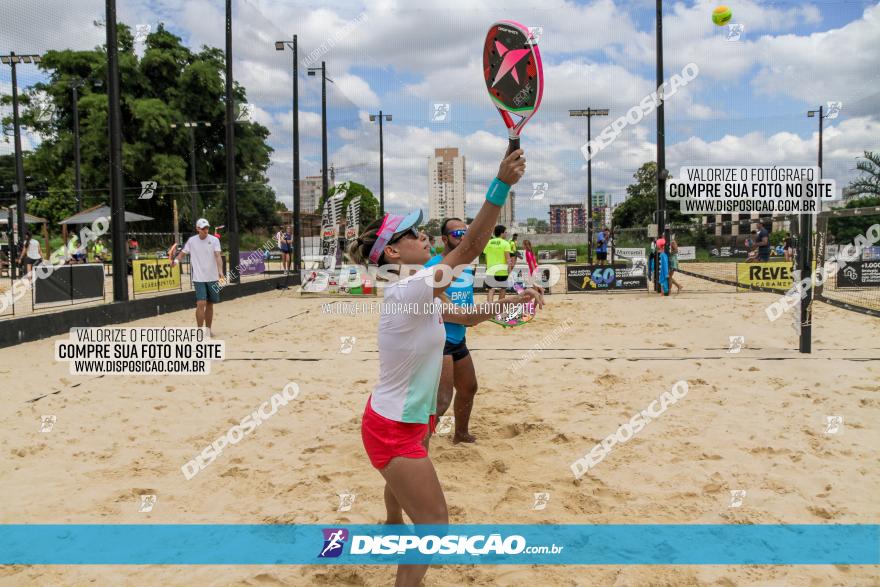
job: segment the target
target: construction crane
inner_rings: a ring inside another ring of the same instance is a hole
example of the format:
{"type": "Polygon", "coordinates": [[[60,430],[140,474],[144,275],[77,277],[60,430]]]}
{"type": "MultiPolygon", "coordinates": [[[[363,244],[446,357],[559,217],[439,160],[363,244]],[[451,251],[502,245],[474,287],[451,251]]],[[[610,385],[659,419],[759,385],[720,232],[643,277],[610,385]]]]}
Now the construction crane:
{"type": "Polygon", "coordinates": [[[337,167],[332,164],[328,167],[330,182],[331,185],[335,185],[335,171],[348,171],[365,167],[369,165],[369,163],[360,163],[352,165],[340,167],[337,167]]]}

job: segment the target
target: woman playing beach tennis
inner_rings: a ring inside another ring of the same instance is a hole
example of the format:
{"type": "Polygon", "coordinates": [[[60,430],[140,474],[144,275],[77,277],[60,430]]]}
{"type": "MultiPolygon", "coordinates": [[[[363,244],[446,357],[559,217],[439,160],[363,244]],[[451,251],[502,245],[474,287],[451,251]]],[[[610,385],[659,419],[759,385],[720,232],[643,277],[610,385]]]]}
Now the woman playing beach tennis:
{"type": "MultiPolygon", "coordinates": [[[[416,228],[421,219],[420,210],[405,216],[389,214],[369,227],[350,247],[349,254],[356,264],[369,263],[388,268],[402,278],[392,282],[384,290],[384,310],[379,320],[378,339],[380,368],[379,380],[367,402],[362,423],[363,444],[373,465],[386,480],[384,493],[388,524],[403,524],[403,511],[417,524],[448,525],[448,514],[444,494],[424,442],[434,424],[438,385],[441,373],[445,335],[442,317],[436,306],[448,286],[483,249],[490,237],[510,188],[522,177],[526,166],[521,150],[515,150],[501,162],[497,178],[490,185],[485,202],[458,247],[446,256],[443,264],[421,269],[405,278],[401,271],[406,266],[423,266],[431,257],[427,236],[416,228]],[[402,311],[408,308],[420,309],[433,306],[434,311],[402,311]]],[[[427,570],[427,565],[399,565],[396,585],[418,585],[427,570]]]]}

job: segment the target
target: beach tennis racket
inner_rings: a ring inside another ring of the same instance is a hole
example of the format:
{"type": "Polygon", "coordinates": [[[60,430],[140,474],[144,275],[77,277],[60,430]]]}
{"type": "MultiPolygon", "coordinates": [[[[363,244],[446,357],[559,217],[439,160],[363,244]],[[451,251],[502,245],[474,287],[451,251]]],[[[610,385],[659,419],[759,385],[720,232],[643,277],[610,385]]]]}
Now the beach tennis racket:
{"type": "Polygon", "coordinates": [[[173,243],[170,248],[169,246],[168,253],[168,257],[169,261],[173,264],[175,258],[178,251],[178,243],[173,243]]]}
{"type": "Polygon", "coordinates": [[[522,129],[537,110],[541,102],[543,87],[543,75],[541,58],[537,45],[528,28],[514,21],[504,20],[494,23],[489,29],[484,44],[483,63],[485,83],[492,100],[502,117],[508,130],[509,142],[508,154],[519,148],[519,140],[522,129]]]}
{"type": "MultiPolygon", "coordinates": [[[[534,312],[529,312],[527,306],[518,304],[511,308],[508,312],[498,315],[490,321],[505,328],[520,326],[526,324],[534,319],[535,315],[534,312]]],[[[519,295],[525,288],[516,282],[514,287],[519,295]]]]}

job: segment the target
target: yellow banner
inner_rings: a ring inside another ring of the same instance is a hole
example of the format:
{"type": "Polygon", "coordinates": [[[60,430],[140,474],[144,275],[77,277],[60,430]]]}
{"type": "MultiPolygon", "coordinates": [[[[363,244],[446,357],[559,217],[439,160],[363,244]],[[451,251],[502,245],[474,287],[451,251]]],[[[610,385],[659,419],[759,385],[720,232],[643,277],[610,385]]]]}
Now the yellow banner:
{"type": "Polygon", "coordinates": [[[181,285],[180,264],[172,267],[168,258],[149,260],[134,260],[132,265],[133,293],[144,293],[176,289],[180,289],[181,285]]]}
{"type": "Polygon", "coordinates": [[[737,263],[737,284],[746,288],[750,286],[774,289],[785,291],[791,287],[793,282],[791,262],[760,262],[758,263],[737,263]]]}

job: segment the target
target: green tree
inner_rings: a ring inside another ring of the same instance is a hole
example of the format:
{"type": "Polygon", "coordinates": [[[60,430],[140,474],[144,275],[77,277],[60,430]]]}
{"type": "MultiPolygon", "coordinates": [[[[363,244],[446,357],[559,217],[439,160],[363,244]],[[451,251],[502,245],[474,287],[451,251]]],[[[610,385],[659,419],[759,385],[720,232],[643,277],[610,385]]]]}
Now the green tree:
{"type": "MultiPolygon", "coordinates": [[[[196,160],[195,167],[201,201],[197,213],[217,224],[225,224],[226,203],[224,55],[220,49],[205,46],[197,53],[182,44],[181,39],[166,30],[162,24],[146,38],[143,56],[138,58],[129,26],[120,23],[118,30],[124,176],[126,209],[157,218],[147,230],[171,231],[172,200],[176,198],[185,226],[191,225],[189,198],[190,151],[188,130],[180,125],[185,121],[210,122],[210,127],[200,126],[195,129],[196,160]],[[140,181],[155,180],[159,186],[153,199],[139,200],[140,181]]],[[[22,94],[23,124],[45,137],[37,149],[25,159],[26,175],[45,178],[47,189],[28,204],[29,212],[48,217],[53,223],[75,211],[72,83],[85,79],[78,91],[84,208],[109,201],[108,126],[106,84],[96,85],[93,81],[106,79],[106,52],[104,46],[88,51],[48,51],[39,66],[49,74],[49,81],[36,84],[22,94]],[[41,103],[53,106],[49,116],[41,103]]],[[[266,176],[272,150],[266,142],[269,130],[255,122],[236,122],[236,176],[239,226],[244,230],[275,224],[275,197],[266,176]]],[[[246,90],[236,82],[233,95],[237,105],[247,102],[246,90]]]]}
{"type": "MultiPolygon", "coordinates": [[[[644,227],[655,222],[654,213],[657,208],[657,174],[655,162],[645,162],[633,175],[636,182],[627,186],[627,199],[614,209],[613,216],[613,223],[616,228],[644,227]]],[[[684,223],[692,219],[689,215],[685,215],[680,212],[677,206],[667,206],[667,224],[684,223]]]]}
{"type": "Polygon", "coordinates": [[[880,152],[876,152],[864,151],[864,160],[857,162],[857,169],[862,172],[861,176],[853,180],[845,189],[847,193],[858,196],[873,196],[880,197],[880,152]]]}
{"type": "MultiPolygon", "coordinates": [[[[841,244],[851,244],[856,236],[865,234],[870,227],[880,221],[880,214],[835,218],[829,218],[828,225],[829,242],[841,244]]],[[[851,200],[844,206],[848,209],[880,206],[880,195],[876,196],[867,196],[851,200]]]]}
{"type": "MultiPolygon", "coordinates": [[[[349,202],[360,195],[360,228],[367,226],[379,217],[379,203],[371,191],[362,184],[350,181],[338,184],[328,190],[328,196],[331,197],[340,193],[344,193],[342,209],[344,215],[349,202]]],[[[322,197],[319,202],[318,210],[323,211],[325,201],[327,197],[322,197]]]]}
{"type": "Polygon", "coordinates": [[[441,220],[437,219],[431,219],[422,226],[422,230],[427,234],[436,236],[440,236],[440,224],[441,220]]]}

